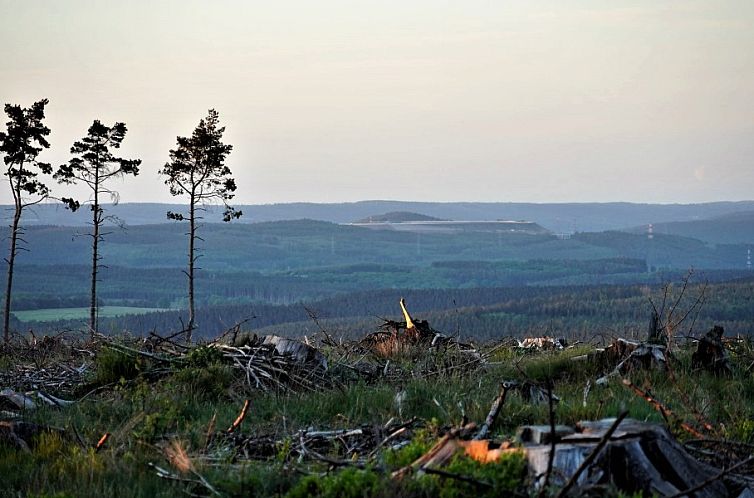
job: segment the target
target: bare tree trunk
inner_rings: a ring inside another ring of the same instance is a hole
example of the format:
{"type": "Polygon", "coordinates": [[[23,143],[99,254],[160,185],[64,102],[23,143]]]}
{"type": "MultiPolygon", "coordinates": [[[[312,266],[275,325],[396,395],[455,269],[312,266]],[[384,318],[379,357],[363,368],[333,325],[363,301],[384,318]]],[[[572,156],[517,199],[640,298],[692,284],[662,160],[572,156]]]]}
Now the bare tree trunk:
{"type": "Polygon", "coordinates": [[[196,213],[195,202],[195,198],[192,192],[190,203],[190,207],[189,220],[190,224],[188,262],[188,296],[189,318],[186,335],[186,340],[190,344],[195,323],[194,292],[194,266],[195,260],[194,256],[195,246],[196,226],[195,217],[196,213]]]}
{"type": "Polygon", "coordinates": [[[98,253],[99,231],[101,221],[100,216],[100,210],[98,198],[99,190],[99,166],[97,165],[95,172],[93,212],[92,255],[91,286],[90,306],[89,327],[92,338],[97,331],[97,297],[96,290],[98,267],[98,253]]]}
{"type": "Polygon", "coordinates": [[[98,252],[99,230],[98,210],[96,210],[93,219],[94,223],[93,238],[92,264],[91,279],[91,288],[89,326],[90,332],[92,336],[97,332],[97,298],[96,289],[98,269],[98,252]]]}
{"type": "Polygon", "coordinates": [[[18,229],[21,217],[22,207],[17,200],[11,230],[11,247],[8,262],[8,267],[7,282],[4,307],[4,323],[3,330],[4,340],[7,344],[10,340],[9,323],[9,319],[11,307],[11,298],[15,256],[17,251],[17,243],[18,229]]]}

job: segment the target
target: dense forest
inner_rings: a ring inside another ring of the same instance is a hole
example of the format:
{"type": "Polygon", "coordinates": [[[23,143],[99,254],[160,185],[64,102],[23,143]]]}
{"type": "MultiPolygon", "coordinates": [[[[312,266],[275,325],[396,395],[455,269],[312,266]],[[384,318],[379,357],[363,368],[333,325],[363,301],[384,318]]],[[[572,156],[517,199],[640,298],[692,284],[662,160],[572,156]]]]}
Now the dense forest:
{"type": "MultiPolygon", "coordinates": [[[[438,330],[480,340],[488,340],[508,336],[540,335],[545,334],[578,337],[594,334],[633,336],[644,333],[652,308],[650,300],[660,306],[666,285],[608,285],[557,287],[529,286],[456,289],[397,289],[369,290],[340,294],[328,298],[282,305],[260,303],[230,304],[207,306],[198,309],[197,322],[200,335],[211,338],[241,322],[243,330],[297,337],[317,333],[324,326],[335,336],[358,337],[376,328],[383,318],[396,319],[400,317],[399,298],[405,297],[414,313],[430,321],[438,330]]],[[[704,302],[698,313],[694,312],[680,332],[689,333],[706,329],[714,323],[724,326],[731,334],[749,334],[752,328],[752,310],[754,306],[754,276],[726,282],[690,284],[678,305],[677,313],[690,309],[701,294],[704,302]]],[[[138,335],[148,334],[152,331],[167,333],[180,330],[186,313],[176,310],[101,319],[101,330],[108,332],[126,331],[138,335]]],[[[78,327],[80,320],[23,324],[37,331],[52,331],[78,327]]],[[[669,296],[674,299],[681,296],[682,280],[669,284],[669,296]]]]}
{"type": "MultiPolygon", "coordinates": [[[[549,235],[468,233],[461,237],[444,234],[421,234],[373,230],[307,220],[246,225],[206,224],[204,230],[198,298],[206,304],[233,299],[284,302],[310,298],[323,292],[385,287],[440,288],[541,284],[562,285],[657,282],[656,270],[683,271],[689,268],[745,270],[747,245],[710,245],[695,239],[659,234],[650,240],[644,235],[615,232],[584,232],[565,240],[549,235]]],[[[125,230],[114,228],[102,248],[101,302],[105,304],[135,305],[159,308],[180,306],[182,269],[185,258],[184,228],[177,224],[133,226],[125,230]]],[[[87,241],[79,229],[68,227],[31,227],[24,236],[31,250],[18,259],[16,309],[32,309],[53,298],[45,307],[69,306],[87,293],[87,241]]]]}

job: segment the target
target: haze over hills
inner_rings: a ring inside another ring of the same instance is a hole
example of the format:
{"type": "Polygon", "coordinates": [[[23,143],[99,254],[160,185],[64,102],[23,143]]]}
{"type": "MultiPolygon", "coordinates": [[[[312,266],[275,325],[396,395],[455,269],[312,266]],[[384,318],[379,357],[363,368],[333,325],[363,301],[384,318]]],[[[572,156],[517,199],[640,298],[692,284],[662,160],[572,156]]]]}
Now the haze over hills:
{"type": "MultiPolygon", "coordinates": [[[[754,211],[739,212],[721,215],[707,219],[690,221],[676,221],[660,223],[655,223],[653,227],[654,232],[660,234],[675,235],[693,238],[715,244],[754,244],[754,211]]],[[[646,233],[647,226],[639,226],[624,230],[631,233],[646,233]]]]}
{"type": "Polygon", "coordinates": [[[397,223],[406,222],[429,221],[433,221],[437,222],[442,221],[449,221],[438,218],[417,213],[405,211],[397,211],[395,212],[390,212],[378,215],[371,215],[365,218],[356,221],[355,223],[363,224],[368,223],[397,223]]]}
{"type": "MultiPolygon", "coordinates": [[[[695,221],[747,211],[754,211],[754,201],[720,202],[693,204],[640,204],[619,202],[613,203],[563,203],[541,204],[532,203],[420,202],[371,200],[351,203],[296,203],[236,206],[245,213],[239,221],[245,223],[302,219],[311,219],[339,223],[349,223],[387,212],[412,212],[431,217],[449,220],[524,220],[534,222],[555,233],[567,233],[591,231],[616,230],[652,223],[695,221]]],[[[138,203],[122,203],[115,206],[105,206],[109,213],[118,217],[128,225],[167,223],[167,210],[178,211],[186,207],[178,204],[138,203]]],[[[24,224],[28,226],[41,225],[80,226],[86,225],[90,214],[85,208],[73,214],[58,203],[34,206],[25,213],[24,224]]],[[[206,221],[221,221],[220,208],[209,208],[206,221]]],[[[0,206],[4,224],[10,215],[9,206],[0,206]]]]}

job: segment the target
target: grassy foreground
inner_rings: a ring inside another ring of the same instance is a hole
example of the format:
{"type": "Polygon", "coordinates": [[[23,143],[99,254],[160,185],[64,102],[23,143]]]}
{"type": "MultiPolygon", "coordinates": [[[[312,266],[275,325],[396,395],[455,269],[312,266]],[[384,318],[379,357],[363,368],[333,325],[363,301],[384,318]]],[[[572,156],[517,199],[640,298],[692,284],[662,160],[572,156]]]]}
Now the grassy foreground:
{"type": "MultiPolygon", "coordinates": [[[[390,478],[390,472],[406,465],[426,451],[449,427],[484,420],[503,380],[511,379],[553,382],[553,391],[560,399],[554,413],[558,424],[615,416],[625,408],[634,419],[664,422],[662,416],[647,402],[625,387],[618,376],[603,387],[593,385],[585,399],[585,385],[604,373],[606,367],[595,362],[577,362],[570,359],[594,349],[587,345],[556,352],[525,353],[511,346],[489,346],[489,361],[470,370],[454,369],[451,357],[414,351],[390,359],[404,372],[415,372],[419,363],[433,362],[434,367],[412,376],[365,379],[349,377],[346,369],[332,386],[294,392],[263,392],[249,388],[245,378],[207,348],[199,348],[184,361],[171,363],[128,354],[117,348],[89,345],[95,355],[82,383],[64,397],[81,400],[66,408],[45,407],[20,414],[24,420],[65,429],[64,436],[43,434],[29,453],[0,445],[0,496],[103,496],[138,497],[171,496],[299,496],[348,497],[529,495],[531,489],[523,458],[514,454],[494,464],[481,465],[464,457],[456,457],[446,470],[490,484],[481,490],[466,482],[434,475],[414,476],[399,481],[390,478]],[[380,448],[364,469],[348,464],[357,457],[342,448],[329,449],[326,460],[303,458],[296,453],[300,431],[383,426],[392,419],[408,420],[415,417],[419,423],[411,430],[411,442],[399,449],[380,448]],[[232,441],[269,435],[275,449],[266,458],[247,458],[232,441]],[[222,433],[234,422],[245,399],[250,400],[249,411],[232,440],[218,437],[208,442],[208,433],[222,433]],[[104,433],[112,434],[99,451],[93,448],[104,433]],[[405,391],[405,399],[398,408],[394,400],[399,389],[405,391]],[[157,466],[180,480],[158,476],[157,466]]],[[[697,425],[708,422],[707,437],[754,444],[754,377],[748,369],[754,357],[751,341],[743,340],[731,347],[732,376],[720,378],[690,368],[690,347],[677,348],[670,372],[635,371],[630,379],[673,410],[669,428],[681,441],[693,437],[681,429],[681,421],[697,425]]],[[[492,429],[493,440],[512,440],[518,426],[549,423],[548,404],[535,404],[513,394],[507,399],[492,429]]],[[[11,373],[24,361],[51,364],[65,360],[66,347],[42,355],[6,350],[0,358],[0,372],[11,373]]]]}

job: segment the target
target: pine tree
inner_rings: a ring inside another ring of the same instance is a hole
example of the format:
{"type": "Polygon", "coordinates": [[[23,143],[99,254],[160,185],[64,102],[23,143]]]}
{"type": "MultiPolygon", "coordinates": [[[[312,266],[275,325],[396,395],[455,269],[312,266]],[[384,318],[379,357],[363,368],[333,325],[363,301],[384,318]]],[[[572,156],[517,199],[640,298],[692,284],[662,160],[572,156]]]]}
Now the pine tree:
{"type": "Polygon", "coordinates": [[[170,151],[170,160],[159,173],[166,177],[165,182],[172,196],[188,196],[188,212],[184,214],[168,211],[167,215],[168,219],[189,222],[188,268],[185,272],[188,279],[188,307],[189,317],[186,329],[186,340],[190,343],[195,324],[194,284],[197,258],[198,259],[196,243],[199,239],[197,232],[206,205],[214,203],[222,203],[224,207],[223,220],[228,222],[241,216],[242,212],[236,210],[228,204],[237,188],[230,169],[224,163],[233,146],[221,142],[225,127],[218,127],[219,117],[217,111],[210,109],[207,117],[201,120],[190,137],[177,137],[177,147],[170,151]]]}
{"type": "Polygon", "coordinates": [[[12,296],[12,289],[15,259],[20,248],[18,244],[22,239],[23,232],[20,222],[24,209],[45,200],[50,194],[49,188],[37,178],[39,173],[48,174],[53,172],[50,164],[38,161],[37,157],[43,149],[50,148],[46,138],[50,133],[50,129],[43,123],[45,106],[50,102],[44,98],[28,108],[23,108],[17,105],[6,104],[4,110],[10,119],[6,124],[6,132],[0,132],[0,150],[3,154],[6,167],[4,174],[8,179],[12,192],[14,203],[13,217],[10,228],[10,252],[7,260],[8,266],[4,311],[3,335],[6,343],[10,340],[9,324],[12,296]]]}
{"type": "MultiPolygon", "coordinates": [[[[127,129],[125,123],[117,122],[110,128],[96,119],[89,128],[86,136],[72,145],[70,152],[76,156],[66,164],[60,166],[54,176],[60,183],[86,185],[91,191],[90,197],[84,204],[89,204],[92,212],[92,231],[89,235],[92,239],[92,261],[90,295],[90,306],[89,329],[93,335],[97,330],[97,283],[99,264],[101,257],[99,253],[99,244],[106,234],[102,232],[102,226],[109,221],[118,221],[114,216],[106,215],[102,205],[103,197],[108,196],[114,205],[119,199],[118,193],[109,187],[110,180],[128,175],[138,175],[141,160],[120,158],[113,155],[112,149],[118,149],[126,135],[127,129]]],[[[63,198],[62,201],[73,211],[78,209],[82,203],[71,198],[63,198]]]]}

